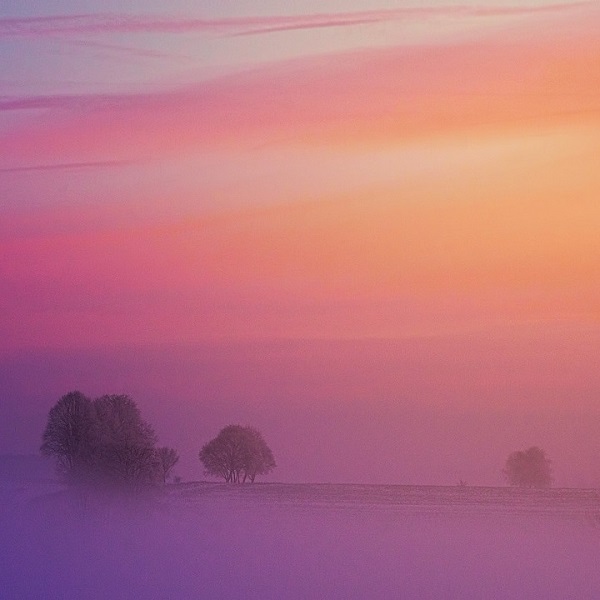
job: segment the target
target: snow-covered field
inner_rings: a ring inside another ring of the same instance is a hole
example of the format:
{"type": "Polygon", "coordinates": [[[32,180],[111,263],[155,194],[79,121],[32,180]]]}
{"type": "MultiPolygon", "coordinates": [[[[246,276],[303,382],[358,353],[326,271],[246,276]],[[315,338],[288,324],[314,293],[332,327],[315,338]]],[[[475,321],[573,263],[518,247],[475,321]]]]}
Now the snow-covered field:
{"type": "Polygon", "coordinates": [[[600,498],[594,490],[519,491],[507,488],[284,484],[261,484],[241,486],[202,483],[173,486],[156,498],[142,501],[90,500],[84,509],[79,498],[74,498],[50,483],[5,482],[0,488],[0,597],[4,599],[230,599],[316,599],[320,598],[461,599],[591,599],[600,597],[600,498]]]}

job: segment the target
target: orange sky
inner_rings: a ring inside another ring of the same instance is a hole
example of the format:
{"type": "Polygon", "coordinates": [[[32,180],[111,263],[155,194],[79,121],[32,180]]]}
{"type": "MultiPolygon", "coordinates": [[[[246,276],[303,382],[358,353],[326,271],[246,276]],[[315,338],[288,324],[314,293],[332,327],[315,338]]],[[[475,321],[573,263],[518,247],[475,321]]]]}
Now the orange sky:
{"type": "MultiPolygon", "coordinates": [[[[355,191],[324,197],[315,195],[302,201],[210,211],[206,216],[171,217],[169,224],[125,225],[116,230],[65,232],[4,240],[2,276],[21,295],[8,310],[20,315],[5,330],[5,339],[43,345],[61,330],[61,342],[84,344],[88,327],[69,327],[68,322],[87,324],[99,318],[104,343],[179,341],[219,337],[303,337],[397,336],[415,332],[491,326],[503,321],[571,320],[597,323],[600,208],[595,194],[600,188],[600,176],[596,168],[600,127],[579,124],[476,138],[447,138],[427,144],[435,166],[406,172],[383,183],[359,186],[355,191]],[[28,322],[42,311],[45,324],[31,328],[28,322]],[[340,312],[331,308],[340,304],[346,308],[340,312]]],[[[93,226],[97,212],[78,209],[78,220],[93,226]]],[[[397,151],[401,158],[424,150],[403,144],[397,151]]]]}

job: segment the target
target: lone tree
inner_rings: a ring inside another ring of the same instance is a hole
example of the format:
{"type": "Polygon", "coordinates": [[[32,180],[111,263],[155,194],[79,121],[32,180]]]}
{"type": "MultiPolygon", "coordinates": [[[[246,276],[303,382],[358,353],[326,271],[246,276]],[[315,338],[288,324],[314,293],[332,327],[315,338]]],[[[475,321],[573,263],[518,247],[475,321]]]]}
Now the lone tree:
{"type": "Polygon", "coordinates": [[[77,391],[64,395],[50,410],[41,448],[42,454],[56,458],[58,470],[71,483],[133,487],[164,481],[159,452],[155,447],[157,439],[153,429],[142,417],[136,403],[127,395],[108,395],[92,400],[77,391]]]}
{"type": "Polygon", "coordinates": [[[223,478],[226,482],[243,483],[248,480],[254,482],[256,476],[266,474],[272,471],[276,465],[272,452],[257,429],[248,426],[230,425],[221,430],[217,437],[205,444],[200,451],[199,456],[207,475],[223,478]]]}
{"type": "Polygon", "coordinates": [[[509,484],[513,486],[539,488],[546,488],[551,486],[553,480],[552,473],[551,462],[546,456],[543,450],[535,446],[523,451],[517,451],[513,452],[508,456],[503,472],[509,484]]]}

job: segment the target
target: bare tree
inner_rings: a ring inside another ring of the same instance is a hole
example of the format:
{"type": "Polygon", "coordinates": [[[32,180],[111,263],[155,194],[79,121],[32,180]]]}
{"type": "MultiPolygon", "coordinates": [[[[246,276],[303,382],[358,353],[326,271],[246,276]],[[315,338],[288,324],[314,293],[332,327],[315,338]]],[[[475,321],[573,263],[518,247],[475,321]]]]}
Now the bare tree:
{"type": "Polygon", "coordinates": [[[277,467],[271,450],[266,443],[258,430],[252,427],[244,427],[247,446],[248,450],[244,467],[244,479],[249,478],[251,482],[254,482],[256,476],[267,474],[277,467]]]}
{"type": "Polygon", "coordinates": [[[158,481],[160,466],[155,449],[157,438],[151,426],[141,418],[140,412],[134,401],[127,395],[106,395],[94,400],[98,435],[97,452],[98,472],[111,483],[147,484],[158,481]]]}
{"type": "Polygon", "coordinates": [[[535,446],[522,451],[517,451],[513,452],[508,456],[503,472],[509,484],[513,486],[541,488],[550,487],[553,480],[551,462],[546,456],[543,450],[535,446]]]}
{"type": "Polygon", "coordinates": [[[244,463],[244,450],[243,427],[236,425],[230,425],[221,430],[216,438],[204,445],[200,452],[200,459],[204,466],[206,474],[224,478],[226,482],[237,482],[244,463]]]}
{"type": "Polygon", "coordinates": [[[92,401],[79,391],[73,391],[61,397],[49,412],[47,424],[43,433],[42,454],[56,458],[58,471],[70,481],[79,481],[85,478],[89,472],[94,459],[96,436],[96,430],[95,409],[92,401]]]}
{"type": "Polygon", "coordinates": [[[134,487],[162,481],[165,473],[159,452],[155,447],[157,439],[153,429],[142,417],[136,403],[127,395],[106,395],[92,401],[79,392],[71,392],[60,399],[50,411],[41,448],[42,453],[56,458],[59,471],[72,483],[134,487]]]}
{"type": "Polygon", "coordinates": [[[229,425],[221,430],[217,437],[205,444],[200,451],[199,456],[207,475],[223,478],[226,482],[243,483],[247,480],[254,482],[256,476],[268,473],[274,469],[276,465],[272,452],[262,437],[259,431],[252,427],[236,425],[229,425]]]}
{"type": "Polygon", "coordinates": [[[166,447],[161,447],[156,450],[156,453],[160,467],[160,471],[163,483],[166,481],[175,465],[179,460],[179,456],[176,450],[166,447]]]}

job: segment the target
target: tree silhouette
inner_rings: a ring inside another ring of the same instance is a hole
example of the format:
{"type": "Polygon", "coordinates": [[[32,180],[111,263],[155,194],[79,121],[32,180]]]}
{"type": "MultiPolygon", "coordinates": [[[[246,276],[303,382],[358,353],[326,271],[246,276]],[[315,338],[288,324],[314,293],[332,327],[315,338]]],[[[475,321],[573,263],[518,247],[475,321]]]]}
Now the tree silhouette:
{"type": "Polygon", "coordinates": [[[508,456],[503,472],[509,484],[513,486],[543,488],[551,486],[553,479],[552,475],[551,462],[546,456],[543,450],[535,446],[523,451],[517,451],[513,452],[508,456]]]}
{"type": "Polygon", "coordinates": [[[205,444],[200,451],[199,456],[207,475],[223,478],[226,482],[243,483],[247,480],[254,482],[256,476],[268,473],[274,469],[276,465],[272,452],[257,429],[248,426],[230,425],[221,430],[217,437],[205,444]]]}
{"type": "Polygon", "coordinates": [[[47,424],[43,433],[42,454],[56,458],[58,471],[72,482],[83,480],[90,471],[94,460],[97,433],[96,426],[94,405],[90,399],[80,392],[74,391],[62,396],[49,412],[47,424]]]}
{"type": "Polygon", "coordinates": [[[157,482],[160,472],[160,466],[155,447],[157,437],[151,426],[143,420],[136,404],[131,398],[125,395],[106,395],[95,400],[97,439],[96,452],[98,472],[109,484],[141,484],[157,482]]]}
{"type": "Polygon", "coordinates": [[[133,487],[163,481],[164,471],[159,453],[155,447],[157,439],[153,429],[142,417],[136,403],[127,395],[105,395],[92,401],[80,392],[75,391],[65,395],[50,409],[41,447],[42,454],[56,458],[58,470],[71,483],[78,483],[133,487]]]}

